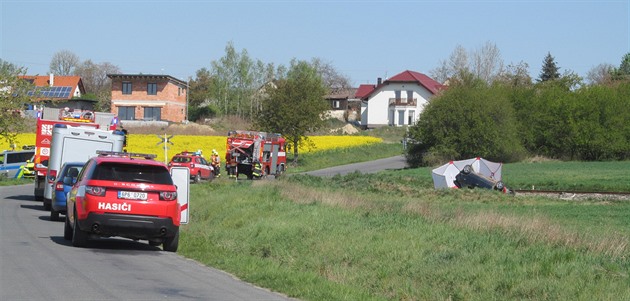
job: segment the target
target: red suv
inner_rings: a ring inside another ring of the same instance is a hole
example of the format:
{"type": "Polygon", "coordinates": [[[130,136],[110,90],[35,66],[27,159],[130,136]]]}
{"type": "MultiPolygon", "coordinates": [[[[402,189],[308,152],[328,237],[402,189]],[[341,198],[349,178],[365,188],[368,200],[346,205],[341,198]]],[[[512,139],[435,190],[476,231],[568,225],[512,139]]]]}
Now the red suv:
{"type": "Polygon", "coordinates": [[[213,168],[209,162],[202,156],[200,152],[191,152],[185,151],[175,155],[168,164],[169,169],[172,167],[186,167],[189,169],[191,178],[196,184],[203,179],[205,180],[209,180],[213,179],[213,168]]]}
{"type": "Polygon", "coordinates": [[[77,247],[86,247],[89,238],[117,236],[138,240],[147,240],[152,247],[162,244],[164,251],[176,252],[178,247],[180,218],[180,206],[177,199],[177,189],[165,164],[153,160],[155,155],[115,152],[98,151],[98,156],[87,161],[68,195],[64,238],[77,247]]]}

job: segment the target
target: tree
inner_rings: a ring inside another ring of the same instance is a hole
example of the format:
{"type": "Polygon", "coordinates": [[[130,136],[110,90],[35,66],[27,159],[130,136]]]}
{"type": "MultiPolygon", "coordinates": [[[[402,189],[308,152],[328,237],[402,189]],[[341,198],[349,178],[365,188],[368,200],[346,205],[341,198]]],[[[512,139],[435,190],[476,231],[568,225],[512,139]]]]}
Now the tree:
{"type": "Polygon", "coordinates": [[[492,83],[495,79],[503,73],[504,69],[504,64],[499,50],[495,44],[488,41],[479,49],[473,53],[472,67],[471,70],[477,77],[488,83],[492,83]]]}
{"type": "Polygon", "coordinates": [[[457,45],[447,60],[440,61],[439,67],[430,71],[431,76],[437,81],[443,83],[452,78],[457,77],[458,74],[468,73],[469,71],[468,56],[467,52],[461,45],[457,45]]]}
{"type": "Polygon", "coordinates": [[[630,75],[630,53],[626,53],[628,54],[625,54],[620,65],[619,69],[619,73],[622,75],[630,75]]]}
{"type": "Polygon", "coordinates": [[[34,87],[29,82],[18,77],[26,73],[26,69],[7,62],[0,59],[0,137],[4,138],[10,145],[16,143],[16,136],[18,132],[23,131],[26,127],[25,120],[20,113],[25,104],[32,102],[27,92],[32,91],[34,87]]]}
{"type": "Polygon", "coordinates": [[[79,64],[80,60],[78,56],[72,52],[67,50],[63,50],[54,54],[51,60],[49,69],[50,73],[57,75],[66,76],[74,74],[74,70],[79,64]]]}
{"type": "Polygon", "coordinates": [[[491,83],[504,72],[504,64],[500,52],[496,45],[488,41],[478,49],[470,52],[466,51],[461,45],[457,45],[448,60],[440,61],[439,67],[430,71],[431,76],[438,82],[455,81],[461,81],[471,73],[475,76],[481,79],[487,83],[491,83]]]}
{"type": "Polygon", "coordinates": [[[286,79],[277,81],[277,88],[269,90],[269,97],[263,100],[262,109],[255,117],[254,124],[263,131],[281,133],[291,145],[294,153],[293,164],[298,164],[298,147],[300,143],[308,141],[306,133],[320,129],[324,124],[323,118],[328,106],[324,99],[327,89],[317,71],[316,67],[307,62],[293,59],[287,75],[286,79]]]}
{"type": "Polygon", "coordinates": [[[407,162],[412,166],[440,164],[446,161],[481,156],[495,161],[514,162],[522,159],[525,155],[525,150],[519,137],[516,115],[510,99],[511,86],[497,84],[489,85],[480,79],[467,80],[462,83],[458,82],[451,86],[440,95],[432,99],[427,105],[420,116],[417,123],[409,128],[409,136],[416,142],[407,149],[407,162]]]}
{"type": "Polygon", "coordinates": [[[599,64],[589,70],[586,77],[588,84],[593,85],[602,85],[610,83],[612,79],[615,69],[613,65],[609,64],[599,64]]]}
{"type": "Polygon", "coordinates": [[[532,80],[528,72],[529,65],[522,61],[515,65],[509,64],[505,69],[495,80],[511,86],[515,87],[532,86],[532,80]]]}
{"type": "Polygon", "coordinates": [[[318,73],[322,78],[323,84],[331,91],[337,89],[342,89],[351,87],[350,82],[347,76],[340,74],[334,67],[330,62],[326,62],[319,58],[313,58],[311,61],[311,65],[315,67],[318,73]]]}
{"type": "Polygon", "coordinates": [[[629,80],[630,78],[630,53],[626,53],[623,58],[619,68],[614,70],[612,74],[613,79],[617,81],[622,80],[629,80]]]}
{"type": "Polygon", "coordinates": [[[559,68],[556,64],[554,57],[548,52],[548,53],[544,59],[542,69],[538,80],[539,82],[543,82],[553,80],[560,78],[559,68]]]}
{"type": "Polygon", "coordinates": [[[89,60],[87,60],[75,66],[74,75],[80,76],[88,96],[91,95],[97,100],[97,110],[102,111],[109,111],[111,107],[110,103],[111,101],[111,81],[106,74],[117,74],[121,72],[119,67],[107,62],[96,64],[89,60]]]}

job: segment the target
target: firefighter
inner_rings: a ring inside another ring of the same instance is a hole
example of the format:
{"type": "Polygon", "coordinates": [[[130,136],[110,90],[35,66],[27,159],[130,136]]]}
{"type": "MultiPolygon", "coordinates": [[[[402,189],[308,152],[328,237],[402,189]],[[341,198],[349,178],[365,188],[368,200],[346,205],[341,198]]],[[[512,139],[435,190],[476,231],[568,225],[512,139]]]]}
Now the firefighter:
{"type": "Polygon", "coordinates": [[[260,179],[262,176],[262,167],[261,163],[257,160],[256,160],[253,165],[253,167],[252,174],[254,178],[260,179]]]}
{"type": "Polygon", "coordinates": [[[237,178],[237,164],[236,157],[232,155],[232,154],[228,152],[226,155],[226,167],[228,170],[229,179],[230,178],[237,178]]]}
{"type": "Polygon", "coordinates": [[[219,177],[220,175],[220,157],[216,149],[213,149],[212,151],[211,160],[211,164],[214,170],[215,176],[215,177],[219,177]]]}

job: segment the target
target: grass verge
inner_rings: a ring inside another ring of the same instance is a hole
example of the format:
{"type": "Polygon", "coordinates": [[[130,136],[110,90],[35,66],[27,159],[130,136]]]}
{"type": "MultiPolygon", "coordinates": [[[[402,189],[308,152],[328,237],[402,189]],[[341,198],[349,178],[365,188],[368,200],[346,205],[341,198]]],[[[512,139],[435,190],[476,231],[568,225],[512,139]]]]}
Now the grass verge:
{"type": "Polygon", "coordinates": [[[486,190],[433,190],[424,176],[415,177],[412,170],[371,175],[353,174],[328,178],[297,175],[278,181],[228,181],[224,179],[192,187],[191,224],[183,227],[180,254],[227,271],[247,281],[305,300],[498,300],[511,299],[534,300],[596,300],[619,299],[630,295],[628,249],[630,206],[627,202],[571,202],[531,197],[516,198],[486,190]]]}

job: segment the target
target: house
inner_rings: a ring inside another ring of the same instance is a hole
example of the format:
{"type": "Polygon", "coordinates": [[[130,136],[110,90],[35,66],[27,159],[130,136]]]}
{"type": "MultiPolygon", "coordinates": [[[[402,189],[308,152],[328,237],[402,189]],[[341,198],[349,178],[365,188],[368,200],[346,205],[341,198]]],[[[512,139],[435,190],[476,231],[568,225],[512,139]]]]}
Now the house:
{"type": "Polygon", "coordinates": [[[57,76],[52,74],[44,76],[29,76],[26,75],[19,77],[29,82],[34,86],[34,90],[26,92],[28,95],[33,97],[34,102],[27,105],[29,109],[37,109],[43,106],[55,108],[68,108],[72,110],[78,110],[82,111],[86,110],[93,111],[97,101],[94,99],[89,99],[83,98],[85,91],[82,80],[79,76],[57,76]]]}
{"type": "Polygon", "coordinates": [[[424,107],[432,97],[445,87],[440,83],[421,73],[407,70],[383,81],[379,77],[376,85],[360,85],[356,92],[355,97],[361,100],[361,124],[363,128],[372,128],[384,126],[398,126],[413,125],[424,107]]]}
{"type": "Polygon", "coordinates": [[[329,116],[346,122],[345,118],[349,117],[355,113],[359,114],[358,113],[360,109],[360,99],[355,98],[357,88],[340,88],[336,89],[332,89],[329,94],[325,96],[326,101],[328,101],[330,108],[328,112],[329,116]]]}
{"type": "Polygon", "coordinates": [[[187,118],[187,96],[188,84],[184,81],[178,79],[168,75],[136,74],[107,74],[112,81],[111,104],[111,112],[116,113],[120,120],[136,120],[155,121],[184,122],[187,118]]]}

